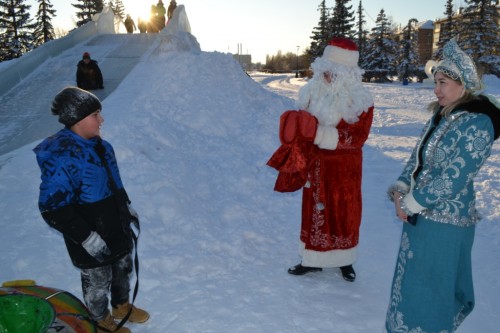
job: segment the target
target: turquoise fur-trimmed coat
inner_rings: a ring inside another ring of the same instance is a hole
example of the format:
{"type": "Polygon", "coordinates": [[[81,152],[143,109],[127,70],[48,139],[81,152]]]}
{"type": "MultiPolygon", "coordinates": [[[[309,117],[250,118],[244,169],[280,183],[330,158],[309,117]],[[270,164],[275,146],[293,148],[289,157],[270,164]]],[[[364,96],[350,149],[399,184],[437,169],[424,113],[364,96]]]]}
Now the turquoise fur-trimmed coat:
{"type": "Polygon", "coordinates": [[[472,101],[459,106],[452,111],[449,117],[442,117],[437,113],[426,123],[421,136],[396,184],[392,188],[404,192],[403,205],[409,214],[418,214],[436,221],[461,226],[469,226],[478,222],[478,216],[475,206],[474,178],[491,153],[493,142],[498,138],[500,130],[500,109],[491,102],[487,97],[480,95],[475,97],[472,101]]]}

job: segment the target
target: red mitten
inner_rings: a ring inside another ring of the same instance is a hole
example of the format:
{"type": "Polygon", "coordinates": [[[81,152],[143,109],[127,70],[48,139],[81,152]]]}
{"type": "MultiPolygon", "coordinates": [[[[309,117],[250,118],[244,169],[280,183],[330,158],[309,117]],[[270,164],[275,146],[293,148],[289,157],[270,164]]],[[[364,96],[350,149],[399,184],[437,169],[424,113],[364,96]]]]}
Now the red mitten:
{"type": "Polygon", "coordinates": [[[294,110],[288,110],[283,113],[280,117],[280,130],[279,134],[281,143],[286,144],[291,143],[295,139],[297,132],[297,127],[298,123],[297,120],[298,116],[298,112],[294,110]]]}
{"type": "Polygon", "coordinates": [[[308,112],[303,110],[299,110],[301,111],[298,111],[298,128],[300,133],[305,139],[310,141],[314,140],[316,133],[318,125],[318,121],[317,118],[308,112]]]}
{"type": "Polygon", "coordinates": [[[369,135],[370,129],[372,123],[373,115],[373,107],[369,107],[368,111],[364,112],[358,117],[358,121],[352,124],[347,123],[343,120],[337,125],[338,133],[338,142],[337,149],[355,149],[360,148],[363,146],[369,135]]]}
{"type": "Polygon", "coordinates": [[[338,127],[338,140],[337,149],[345,149],[356,148],[354,147],[353,146],[353,138],[350,134],[348,130],[344,128],[340,129],[338,127]]]}

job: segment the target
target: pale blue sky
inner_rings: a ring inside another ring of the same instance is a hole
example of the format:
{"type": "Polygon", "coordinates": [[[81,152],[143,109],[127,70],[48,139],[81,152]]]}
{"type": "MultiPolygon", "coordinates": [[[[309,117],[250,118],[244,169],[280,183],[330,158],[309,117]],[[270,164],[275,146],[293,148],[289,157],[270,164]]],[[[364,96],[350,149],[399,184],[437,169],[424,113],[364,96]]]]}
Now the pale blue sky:
{"type": "MultiPolygon", "coordinates": [[[[319,13],[317,9],[322,0],[178,0],[177,3],[185,5],[186,12],[191,25],[192,33],[197,39],[203,51],[213,51],[237,53],[239,43],[244,54],[251,53],[253,62],[264,62],[267,54],[271,55],[276,54],[280,49],[283,53],[290,52],[296,53],[299,45],[299,54],[310,45],[310,37],[313,29],[319,21],[319,13]]],[[[415,18],[419,21],[433,20],[444,15],[446,0],[420,0],[416,1],[388,0],[362,0],[367,24],[369,29],[374,26],[374,21],[382,8],[395,23],[405,24],[410,18],[415,18]]],[[[69,29],[73,26],[75,9],[71,4],[77,0],[50,0],[59,15],[53,21],[54,26],[69,29]]],[[[150,1],[140,0],[122,0],[128,13],[136,20],[139,15],[148,13],[151,5],[156,4],[157,0],[150,1]]],[[[32,11],[37,8],[37,0],[28,0],[27,3],[32,5],[32,11]]],[[[349,4],[357,9],[360,0],[352,0],[349,4]]],[[[331,7],[335,5],[335,0],[326,0],[326,6],[331,7]]],[[[457,8],[465,1],[455,0],[454,4],[457,8]]],[[[166,7],[171,0],[163,0],[166,7]]]]}

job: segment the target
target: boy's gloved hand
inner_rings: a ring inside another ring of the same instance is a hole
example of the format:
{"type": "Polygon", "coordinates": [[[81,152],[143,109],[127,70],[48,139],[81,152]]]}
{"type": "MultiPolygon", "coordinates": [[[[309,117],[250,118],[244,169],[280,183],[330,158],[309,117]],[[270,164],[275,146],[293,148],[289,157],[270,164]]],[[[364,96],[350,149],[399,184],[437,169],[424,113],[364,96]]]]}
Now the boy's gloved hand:
{"type": "Polygon", "coordinates": [[[105,242],[99,235],[97,232],[92,231],[88,238],[81,244],[87,252],[98,261],[100,262],[104,261],[105,258],[111,254],[111,253],[105,242]]]}

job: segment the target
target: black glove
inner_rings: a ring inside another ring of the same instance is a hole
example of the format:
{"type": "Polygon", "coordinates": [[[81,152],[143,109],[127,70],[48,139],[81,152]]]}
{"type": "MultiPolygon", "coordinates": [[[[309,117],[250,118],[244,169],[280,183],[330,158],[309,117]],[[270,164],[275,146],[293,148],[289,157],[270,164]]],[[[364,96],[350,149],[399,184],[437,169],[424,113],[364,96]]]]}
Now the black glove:
{"type": "Polygon", "coordinates": [[[105,258],[111,254],[111,253],[105,242],[99,235],[97,232],[92,231],[88,238],[82,243],[83,248],[93,257],[99,262],[103,262],[105,258]]]}

